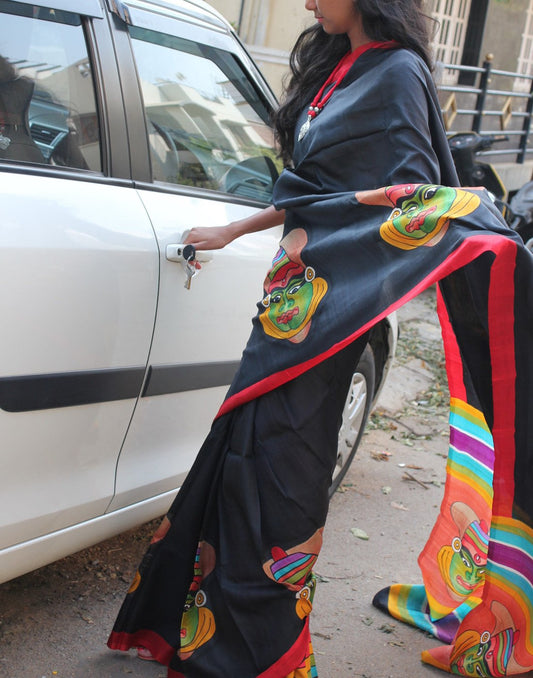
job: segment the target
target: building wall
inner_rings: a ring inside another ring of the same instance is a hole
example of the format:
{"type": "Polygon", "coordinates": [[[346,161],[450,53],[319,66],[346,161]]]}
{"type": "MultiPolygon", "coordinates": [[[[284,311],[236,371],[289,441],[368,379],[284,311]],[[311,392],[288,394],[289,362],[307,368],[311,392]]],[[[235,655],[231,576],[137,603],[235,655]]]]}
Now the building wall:
{"type": "Polygon", "coordinates": [[[233,25],[237,27],[241,18],[240,36],[246,43],[253,44],[257,43],[270,48],[288,52],[296,37],[305,25],[308,25],[311,14],[305,9],[303,0],[206,0],[217,10],[233,25]]]}
{"type": "Polygon", "coordinates": [[[207,0],[207,2],[220,12],[232,25],[237,26],[240,13],[241,0],[207,0]]]}
{"type": "MultiPolygon", "coordinates": [[[[240,37],[247,46],[275,93],[279,96],[281,92],[283,79],[288,71],[288,54],[300,31],[314,21],[311,13],[305,10],[304,0],[208,0],[208,2],[224,15],[239,31],[240,37]]],[[[516,71],[526,22],[528,8],[533,0],[490,0],[480,55],[480,63],[489,52],[494,55],[493,63],[494,67],[501,70],[516,71]]],[[[442,3],[435,0],[425,0],[427,12],[435,13],[442,3]]],[[[455,6],[454,2],[447,2],[446,7],[455,6]]]]}
{"type": "Polygon", "coordinates": [[[494,67],[500,70],[516,71],[519,57],[526,15],[530,0],[490,0],[481,52],[481,61],[489,53],[493,54],[494,67]]]}
{"type": "Polygon", "coordinates": [[[312,16],[304,7],[304,0],[207,0],[211,5],[220,12],[236,27],[242,18],[239,33],[276,95],[281,94],[283,78],[288,73],[288,59],[290,50],[300,32],[313,21],[312,16]]]}

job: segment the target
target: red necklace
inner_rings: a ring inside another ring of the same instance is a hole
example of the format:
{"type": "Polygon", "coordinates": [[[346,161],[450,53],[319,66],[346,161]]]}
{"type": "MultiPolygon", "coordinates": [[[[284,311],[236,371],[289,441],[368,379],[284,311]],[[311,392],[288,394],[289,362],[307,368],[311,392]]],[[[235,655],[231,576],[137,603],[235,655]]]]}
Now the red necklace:
{"type": "Polygon", "coordinates": [[[389,41],[383,42],[374,41],[362,45],[352,52],[348,52],[339,62],[317,94],[308,108],[307,119],[300,128],[298,136],[298,141],[302,140],[308,132],[312,121],[322,110],[331,97],[334,91],[344,78],[358,57],[369,49],[376,48],[388,49],[398,47],[398,43],[394,41],[389,41]],[[329,85],[332,85],[328,90],[329,85]],[[327,88],[327,92],[324,93],[327,88]]]}

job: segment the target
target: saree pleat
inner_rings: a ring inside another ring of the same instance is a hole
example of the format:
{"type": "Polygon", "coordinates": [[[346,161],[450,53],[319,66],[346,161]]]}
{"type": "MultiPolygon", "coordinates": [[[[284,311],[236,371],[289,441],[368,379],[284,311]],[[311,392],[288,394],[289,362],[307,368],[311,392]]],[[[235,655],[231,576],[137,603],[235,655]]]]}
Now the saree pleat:
{"type": "Polygon", "coordinates": [[[279,678],[316,675],[308,625],[315,585],[312,569],[320,551],[344,400],[353,371],[368,340],[364,336],[305,374],[216,420],[196,462],[144,558],[116,622],[108,644],[115,649],[143,646],[169,668],[169,676],[233,678],[279,678]]]}

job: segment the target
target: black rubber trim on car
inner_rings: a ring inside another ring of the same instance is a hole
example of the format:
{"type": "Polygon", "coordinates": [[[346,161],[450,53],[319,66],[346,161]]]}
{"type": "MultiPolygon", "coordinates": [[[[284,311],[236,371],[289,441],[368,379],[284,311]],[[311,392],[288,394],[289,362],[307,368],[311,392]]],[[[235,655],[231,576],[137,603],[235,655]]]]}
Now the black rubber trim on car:
{"type": "MultiPolygon", "coordinates": [[[[82,405],[137,398],[141,390],[145,373],[145,367],[17,376],[0,378],[0,409],[14,413],[82,405]]],[[[239,365],[238,361],[162,366],[150,367],[142,395],[144,397],[183,392],[193,390],[229,385],[239,365]]]]}
{"type": "Polygon", "coordinates": [[[238,369],[239,361],[159,366],[151,366],[143,392],[143,397],[153,396],[186,391],[229,385],[238,369]]]}
{"type": "Polygon", "coordinates": [[[138,397],[145,373],[144,367],[117,369],[8,377],[0,378],[0,408],[9,412],[21,412],[90,404],[138,397]]]}
{"type": "Polygon", "coordinates": [[[18,161],[2,159],[0,162],[0,172],[64,179],[117,186],[134,188],[133,182],[129,179],[103,176],[103,174],[75,168],[67,168],[44,165],[39,165],[35,163],[30,163],[24,164],[18,161]]]}

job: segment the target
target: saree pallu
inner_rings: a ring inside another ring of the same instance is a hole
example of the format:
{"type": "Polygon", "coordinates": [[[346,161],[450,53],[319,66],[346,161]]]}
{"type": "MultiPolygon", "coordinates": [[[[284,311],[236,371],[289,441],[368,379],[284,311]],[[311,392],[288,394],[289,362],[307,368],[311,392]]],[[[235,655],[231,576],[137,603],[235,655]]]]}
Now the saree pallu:
{"type": "Polygon", "coordinates": [[[264,284],[264,292],[240,369],[194,466],[148,550],[119,615],[108,644],[117,650],[143,645],[169,667],[169,677],[310,678],[318,675],[310,645],[309,620],[315,583],[312,568],[320,549],[339,420],[349,376],[374,324],[437,281],[451,397],[450,446],[446,484],[440,515],[419,560],[424,584],[414,586],[395,585],[377,593],[374,603],[396,617],[432,633],[446,644],[424,653],[423,660],[451,673],[472,676],[505,676],[533,670],[533,495],[531,488],[533,417],[533,367],[529,350],[533,328],[533,258],[505,224],[485,192],[432,185],[407,184],[353,194],[322,195],[289,190],[279,206],[288,208],[285,235],[264,284]],[[332,212],[339,227],[330,228],[332,212]]]}

